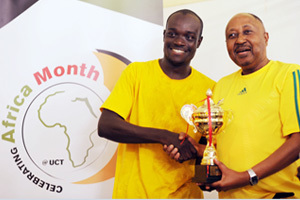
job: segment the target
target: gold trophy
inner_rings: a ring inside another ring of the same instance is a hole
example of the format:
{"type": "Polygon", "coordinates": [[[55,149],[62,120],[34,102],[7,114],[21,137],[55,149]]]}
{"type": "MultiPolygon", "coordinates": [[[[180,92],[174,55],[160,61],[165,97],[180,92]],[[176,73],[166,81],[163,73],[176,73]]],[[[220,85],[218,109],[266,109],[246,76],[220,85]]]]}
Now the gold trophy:
{"type": "Polygon", "coordinates": [[[206,93],[207,97],[203,105],[197,108],[196,106],[192,105],[185,105],[181,110],[181,115],[189,124],[194,126],[196,132],[201,133],[207,140],[207,145],[204,151],[202,160],[200,165],[196,163],[195,168],[195,175],[192,182],[205,183],[211,183],[220,180],[222,175],[217,165],[214,164],[214,158],[217,158],[216,151],[214,146],[215,140],[215,136],[223,124],[223,116],[224,112],[222,108],[218,104],[214,104],[213,100],[211,99],[212,95],[212,92],[209,88],[206,93]]]}

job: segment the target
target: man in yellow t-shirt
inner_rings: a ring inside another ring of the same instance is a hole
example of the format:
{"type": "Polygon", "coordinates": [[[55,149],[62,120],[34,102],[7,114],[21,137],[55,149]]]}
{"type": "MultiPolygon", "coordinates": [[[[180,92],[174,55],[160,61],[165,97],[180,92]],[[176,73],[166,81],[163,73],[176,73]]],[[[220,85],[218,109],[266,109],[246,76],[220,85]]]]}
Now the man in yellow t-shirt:
{"type": "Polygon", "coordinates": [[[300,65],[290,64],[269,60],[266,55],[266,47],[268,43],[269,35],[265,30],[262,22],[257,16],[247,13],[241,13],[234,16],[226,26],[226,40],[228,53],[230,57],[241,69],[234,73],[221,79],[216,85],[213,94],[214,101],[224,99],[222,107],[233,116],[229,123],[225,124],[224,131],[217,135],[217,151],[219,161],[216,161],[222,172],[222,180],[206,186],[207,190],[211,187],[220,191],[219,197],[229,199],[240,199],[244,198],[251,199],[282,197],[300,198],[300,182],[296,175],[298,166],[296,162],[300,149],[300,135],[299,131],[300,115],[300,100],[299,95],[300,65]]]}
{"type": "Polygon", "coordinates": [[[193,12],[189,10],[179,10],[169,16],[163,35],[164,43],[164,58],[145,62],[136,62],[129,65],[123,72],[111,94],[101,107],[102,113],[98,125],[98,136],[119,142],[113,198],[124,198],[137,199],[148,198],[152,199],[161,198],[171,198],[175,199],[188,198],[203,198],[203,193],[197,185],[190,181],[194,174],[193,160],[181,163],[174,161],[163,149],[163,145],[173,145],[182,154],[180,162],[196,157],[198,150],[205,147],[196,144],[200,137],[190,129],[188,139],[182,143],[178,138],[178,133],[186,131],[187,124],[180,115],[181,107],[186,104],[195,103],[204,98],[207,88],[213,88],[215,82],[191,67],[190,62],[202,40],[202,32],[203,24],[201,19],[193,12]]]}

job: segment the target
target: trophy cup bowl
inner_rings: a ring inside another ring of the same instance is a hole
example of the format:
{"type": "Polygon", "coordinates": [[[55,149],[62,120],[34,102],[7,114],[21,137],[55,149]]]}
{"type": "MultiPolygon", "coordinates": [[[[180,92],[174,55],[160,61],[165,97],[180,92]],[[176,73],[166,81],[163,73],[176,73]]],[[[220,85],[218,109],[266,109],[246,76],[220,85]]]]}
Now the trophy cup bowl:
{"type": "Polygon", "coordinates": [[[223,118],[224,112],[222,108],[218,105],[214,104],[213,100],[211,99],[212,93],[210,89],[206,92],[207,98],[204,104],[193,111],[191,118],[191,120],[196,130],[204,136],[207,140],[207,144],[203,154],[203,157],[200,165],[196,163],[195,168],[195,175],[192,182],[205,183],[211,183],[220,180],[222,176],[221,172],[218,167],[218,166],[214,164],[214,158],[217,158],[216,150],[214,146],[215,140],[215,136],[223,124],[223,118]]]}

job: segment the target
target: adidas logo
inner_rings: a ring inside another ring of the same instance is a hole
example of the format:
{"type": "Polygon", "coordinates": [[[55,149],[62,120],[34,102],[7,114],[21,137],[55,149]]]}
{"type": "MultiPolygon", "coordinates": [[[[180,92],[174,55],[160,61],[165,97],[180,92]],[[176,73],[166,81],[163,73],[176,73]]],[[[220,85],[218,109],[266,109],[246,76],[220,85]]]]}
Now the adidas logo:
{"type": "Polygon", "coordinates": [[[242,95],[247,94],[247,92],[246,88],[243,88],[238,94],[238,95],[242,95]]]}

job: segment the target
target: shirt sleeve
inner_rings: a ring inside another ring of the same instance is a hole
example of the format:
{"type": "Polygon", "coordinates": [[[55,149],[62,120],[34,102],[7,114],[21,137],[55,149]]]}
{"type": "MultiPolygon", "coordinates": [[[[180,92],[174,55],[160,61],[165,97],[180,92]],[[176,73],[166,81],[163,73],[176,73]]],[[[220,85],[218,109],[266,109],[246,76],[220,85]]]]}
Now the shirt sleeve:
{"type": "Polygon", "coordinates": [[[297,69],[289,70],[287,74],[286,75],[286,80],[284,81],[281,93],[280,102],[280,114],[282,122],[282,126],[283,136],[286,136],[292,133],[299,132],[300,120],[299,104],[300,102],[300,68],[297,69]]]}
{"type": "Polygon", "coordinates": [[[116,113],[126,120],[128,117],[132,108],[132,106],[134,98],[134,90],[135,80],[137,76],[135,74],[134,67],[134,63],[130,63],[127,67],[122,73],[111,93],[104,103],[102,105],[100,109],[102,111],[103,109],[107,109],[112,111],[116,113]]]}

